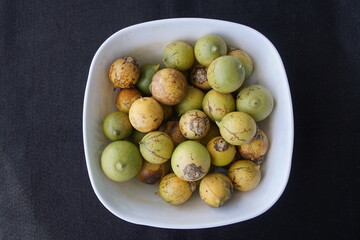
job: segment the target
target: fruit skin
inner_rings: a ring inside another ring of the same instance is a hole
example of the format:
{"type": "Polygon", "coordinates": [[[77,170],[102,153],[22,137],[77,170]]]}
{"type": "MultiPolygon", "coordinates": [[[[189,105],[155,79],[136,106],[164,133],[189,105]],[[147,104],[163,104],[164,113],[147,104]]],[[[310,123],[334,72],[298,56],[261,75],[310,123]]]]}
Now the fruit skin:
{"type": "Polygon", "coordinates": [[[194,53],[192,46],[185,42],[181,41],[176,41],[167,45],[163,52],[163,61],[165,66],[169,68],[173,68],[178,70],[181,71],[185,71],[191,68],[195,60],[194,53]]]}
{"type": "Polygon", "coordinates": [[[130,122],[135,129],[141,132],[149,132],[154,130],[158,128],[162,122],[164,115],[162,106],[155,99],[151,97],[144,97],[136,100],[131,106],[129,112],[129,118],[130,122]]]}
{"type": "Polygon", "coordinates": [[[238,49],[236,49],[229,52],[228,55],[235,57],[239,60],[241,61],[244,66],[245,70],[245,80],[249,78],[253,71],[254,66],[251,58],[245,51],[238,49]]]}
{"type": "Polygon", "coordinates": [[[124,140],[113,142],[107,145],[103,151],[101,157],[101,166],[103,171],[107,177],[114,181],[119,182],[123,182],[127,181],[131,179],[137,175],[141,168],[143,159],[137,146],[131,142],[124,140]]]}
{"type": "Polygon", "coordinates": [[[185,97],[187,88],[187,81],[185,77],[182,73],[175,69],[169,68],[164,68],[155,73],[153,77],[152,82],[150,86],[150,90],[153,97],[161,103],[167,105],[175,105],[181,102],[184,97],[185,97]]]}
{"type": "Polygon", "coordinates": [[[203,99],[202,106],[203,111],[204,111],[211,120],[216,121],[221,121],[222,118],[227,114],[234,111],[235,109],[235,100],[231,93],[220,93],[214,90],[210,90],[205,96],[203,99]]]}
{"type": "Polygon", "coordinates": [[[127,114],[123,112],[112,112],[106,116],[103,122],[103,131],[106,137],[109,139],[113,141],[120,140],[124,139],[130,136],[133,130],[133,128],[129,120],[128,114],[127,114]]]}
{"type": "Polygon", "coordinates": [[[135,88],[123,88],[125,89],[121,89],[117,95],[116,100],[116,105],[118,110],[122,112],[129,113],[129,110],[133,102],[138,99],[142,97],[141,92],[139,91],[135,88]]]}
{"type": "Polygon", "coordinates": [[[255,135],[257,130],[257,126],[256,123],[252,117],[246,113],[240,112],[231,112],[224,116],[220,122],[217,122],[220,132],[221,136],[229,143],[233,145],[238,145],[245,144],[251,141],[255,135]]]}
{"type": "Polygon", "coordinates": [[[253,161],[258,164],[260,164],[263,162],[265,154],[266,154],[269,148],[269,142],[268,138],[264,132],[261,130],[259,128],[255,136],[249,143],[240,145],[241,146],[237,146],[237,149],[240,154],[243,158],[252,160],[253,161]]]}
{"type": "Polygon", "coordinates": [[[218,127],[214,122],[210,122],[210,128],[208,132],[205,136],[205,137],[199,140],[197,140],[205,146],[207,146],[208,143],[211,139],[215,137],[220,136],[220,132],[218,127]]]}
{"type": "Polygon", "coordinates": [[[163,132],[159,131],[153,131],[148,133],[147,133],[140,142],[139,144],[140,152],[144,159],[151,163],[158,164],[164,163],[170,159],[174,149],[174,145],[169,135],[163,132]]]}
{"type": "Polygon", "coordinates": [[[211,157],[211,161],[212,165],[217,166],[225,166],[231,163],[233,160],[235,156],[236,152],[236,147],[228,143],[220,136],[219,136],[210,140],[208,144],[207,143],[207,148],[209,152],[211,157]]]}
{"type": "Polygon", "coordinates": [[[201,91],[201,90],[194,87],[189,86],[187,90],[187,92],[185,96],[181,102],[179,104],[175,105],[175,110],[178,115],[179,116],[180,116],[187,111],[195,109],[200,110],[201,110],[202,106],[203,99],[205,95],[205,93],[201,91]]]}
{"type": "Polygon", "coordinates": [[[209,65],[207,72],[207,78],[210,85],[215,91],[222,93],[230,93],[235,91],[241,87],[245,79],[245,69],[243,65],[239,60],[232,56],[223,56],[216,59],[209,65]]]}
{"type": "Polygon", "coordinates": [[[236,100],[236,109],[239,111],[245,112],[252,116],[255,121],[261,121],[268,117],[271,113],[273,109],[274,104],[274,100],[272,95],[270,91],[265,87],[261,85],[251,85],[242,89],[238,94],[236,100]]]}
{"type": "Polygon", "coordinates": [[[228,171],[228,176],[231,181],[232,182],[235,189],[241,191],[249,191],[257,187],[261,179],[261,174],[260,165],[257,164],[250,160],[239,160],[233,163],[232,163],[228,171]]]}
{"type": "Polygon", "coordinates": [[[115,88],[130,88],[134,86],[137,82],[139,78],[140,72],[139,66],[134,58],[127,56],[126,57],[122,57],[115,60],[111,65],[109,71],[109,78],[114,85],[115,88]]]}
{"type": "Polygon", "coordinates": [[[218,207],[222,206],[225,202],[231,198],[233,191],[233,187],[232,183],[228,177],[223,174],[219,173],[210,173],[203,178],[200,183],[199,190],[200,197],[204,202],[210,206],[214,207],[218,207]]]}
{"type": "Polygon", "coordinates": [[[196,188],[196,184],[193,182],[188,182],[183,180],[179,178],[173,173],[170,173],[163,177],[159,185],[159,189],[158,193],[163,200],[173,205],[179,205],[184,203],[189,200],[196,188]]]}
{"type": "Polygon", "coordinates": [[[204,177],[208,173],[211,163],[210,155],[205,147],[201,143],[194,141],[188,140],[178,145],[175,149],[172,155],[171,160],[171,164],[173,172],[180,178],[186,181],[196,181],[204,177]]]}
{"type": "Polygon", "coordinates": [[[148,184],[154,184],[159,183],[164,176],[170,171],[170,161],[160,164],[154,164],[144,160],[141,169],[137,175],[137,177],[140,181],[145,183],[148,184]]]}
{"type": "Polygon", "coordinates": [[[210,121],[206,114],[200,110],[189,110],[182,115],[179,122],[180,130],[182,134],[183,135],[188,139],[200,139],[206,136],[210,128],[210,121]]]}
{"type": "Polygon", "coordinates": [[[155,65],[153,64],[145,64],[140,67],[140,74],[139,79],[136,85],[136,88],[140,90],[144,95],[145,96],[151,96],[151,93],[149,87],[151,83],[153,75],[159,70],[160,66],[160,64],[155,65]]]}
{"type": "Polygon", "coordinates": [[[196,66],[192,68],[190,75],[190,83],[194,86],[198,88],[207,91],[205,90],[210,90],[211,88],[210,84],[208,83],[207,74],[207,67],[197,64],[196,66]]]}
{"type": "Polygon", "coordinates": [[[226,54],[227,52],[227,46],[225,41],[218,35],[213,34],[210,34],[203,36],[199,39],[197,41],[194,48],[195,57],[198,62],[202,65],[205,66],[209,66],[211,62],[217,58],[226,54]]]}
{"type": "Polygon", "coordinates": [[[141,132],[135,129],[134,128],[131,134],[126,140],[127,140],[133,143],[138,146],[139,144],[139,143],[142,139],[147,133],[141,132]]]}
{"type": "Polygon", "coordinates": [[[168,121],[162,124],[158,130],[166,133],[170,136],[174,144],[174,146],[176,146],[182,142],[186,141],[187,139],[182,134],[180,130],[179,123],[179,121],[173,120],[172,121],[168,121]]]}

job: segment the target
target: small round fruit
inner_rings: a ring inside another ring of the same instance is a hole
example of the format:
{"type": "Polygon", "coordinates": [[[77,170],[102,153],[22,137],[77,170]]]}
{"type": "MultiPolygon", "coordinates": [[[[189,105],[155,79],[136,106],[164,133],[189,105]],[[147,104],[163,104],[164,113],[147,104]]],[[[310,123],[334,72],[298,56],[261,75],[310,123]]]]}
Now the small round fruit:
{"type": "Polygon", "coordinates": [[[136,85],[136,88],[140,90],[145,96],[150,96],[151,94],[149,87],[151,83],[153,76],[159,69],[160,68],[160,64],[155,65],[153,64],[145,64],[140,67],[140,74],[139,79],[136,85]]]}
{"type": "Polygon", "coordinates": [[[179,205],[184,203],[189,200],[196,188],[196,184],[193,182],[188,182],[183,180],[179,178],[173,173],[170,173],[163,177],[159,185],[159,189],[158,193],[163,200],[173,205],[179,205]]]}
{"type": "Polygon", "coordinates": [[[208,68],[207,73],[207,78],[211,87],[216,91],[222,93],[230,93],[235,91],[241,87],[245,79],[245,69],[243,65],[239,60],[232,56],[223,56],[216,59],[212,62],[208,68]]]}
{"type": "Polygon", "coordinates": [[[258,164],[262,163],[264,157],[267,152],[269,147],[269,143],[268,138],[264,132],[262,130],[258,129],[257,133],[255,136],[249,143],[238,146],[238,151],[243,158],[252,160],[258,164]]]}
{"type": "Polygon", "coordinates": [[[223,117],[221,121],[216,123],[218,124],[221,136],[229,143],[233,145],[239,145],[247,143],[251,141],[255,135],[257,130],[257,126],[256,123],[252,117],[246,113],[240,112],[231,112],[223,117]]]}
{"type": "Polygon", "coordinates": [[[162,122],[164,115],[162,106],[152,97],[144,97],[136,100],[131,106],[129,112],[129,118],[130,122],[135,129],[141,132],[149,132],[154,130],[158,128],[162,122]]]}
{"type": "Polygon", "coordinates": [[[175,105],[181,102],[184,97],[185,97],[187,88],[187,81],[185,77],[182,73],[175,69],[170,68],[166,68],[158,71],[153,77],[152,82],[150,86],[150,90],[153,97],[161,103],[167,105],[175,105]]]}
{"type": "Polygon", "coordinates": [[[211,62],[217,58],[226,54],[227,52],[227,46],[225,41],[220,36],[213,34],[208,34],[198,39],[195,45],[194,50],[196,60],[202,65],[205,66],[209,66],[211,62]]]}
{"type": "Polygon", "coordinates": [[[134,58],[128,56],[126,57],[122,57],[115,60],[110,67],[109,73],[109,77],[115,88],[130,88],[134,86],[137,82],[139,78],[140,73],[139,66],[134,58]]]}
{"type": "Polygon", "coordinates": [[[169,135],[163,132],[159,131],[152,131],[154,132],[150,132],[143,137],[139,144],[140,152],[144,159],[151,163],[158,164],[164,163],[170,159],[174,149],[174,145],[169,135]]]}
{"type": "Polygon", "coordinates": [[[190,87],[190,85],[187,90],[187,92],[185,96],[181,102],[179,104],[175,105],[175,110],[178,115],[179,116],[180,116],[184,113],[190,110],[196,109],[201,111],[203,99],[205,95],[202,91],[194,87],[190,87]]]}
{"type": "Polygon", "coordinates": [[[118,110],[122,112],[129,113],[130,106],[131,106],[134,101],[142,97],[141,93],[135,88],[123,88],[125,89],[121,89],[117,95],[116,100],[116,105],[118,110]]]}
{"type": "Polygon", "coordinates": [[[140,141],[142,140],[142,138],[148,133],[141,132],[135,129],[134,128],[131,134],[127,139],[129,141],[133,143],[138,146],[140,141]]]}
{"type": "Polygon", "coordinates": [[[210,128],[210,121],[206,114],[200,110],[190,110],[183,114],[180,119],[179,124],[181,133],[188,139],[200,139],[206,136],[210,128]]]}
{"type": "Polygon", "coordinates": [[[220,136],[220,132],[218,127],[214,122],[210,122],[210,128],[208,132],[205,137],[199,140],[197,140],[205,146],[207,146],[208,142],[213,138],[219,136],[220,136]]]}
{"type": "Polygon", "coordinates": [[[260,165],[257,164],[250,160],[240,160],[231,164],[231,165],[228,171],[228,176],[231,181],[233,184],[234,188],[240,191],[248,191],[254,189],[259,183],[261,179],[261,174],[260,165]]]}
{"type": "Polygon", "coordinates": [[[202,106],[203,111],[204,111],[211,120],[216,121],[221,121],[222,118],[227,114],[234,111],[235,109],[235,100],[231,93],[220,93],[214,90],[210,90],[205,96],[203,99],[202,106]]]}
{"type": "Polygon", "coordinates": [[[236,109],[239,111],[245,112],[252,116],[255,121],[261,121],[268,117],[271,113],[273,109],[274,103],[273,97],[270,91],[265,87],[261,85],[251,85],[244,88],[238,93],[236,100],[236,109]]]}
{"type": "Polygon", "coordinates": [[[141,169],[137,175],[137,178],[142,182],[149,184],[154,184],[159,183],[164,176],[170,171],[170,161],[160,164],[154,164],[144,160],[141,169]]]}
{"type": "Polygon", "coordinates": [[[239,60],[241,61],[244,66],[245,70],[245,80],[249,78],[253,71],[253,62],[250,56],[244,51],[239,49],[236,49],[229,52],[228,55],[235,57],[239,60]]]}
{"type": "Polygon", "coordinates": [[[103,131],[106,137],[112,141],[124,139],[130,136],[132,132],[133,128],[129,120],[128,114],[127,114],[123,112],[113,112],[109,114],[108,114],[104,120],[103,125],[103,131]]]}
{"type": "Polygon", "coordinates": [[[236,152],[236,148],[232,145],[227,142],[220,136],[219,136],[210,140],[208,144],[207,143],[207,148],[210,154],[211,158],[211,163],[215,166],[225,166],[231,163],[233,160],[235,156],[236,152]]]}
{"type": "Polygon", "coordinates": [[[102,169],[106,176],[114,181],[119,182],[123,182],[127,181],[131,179],[137,175],[141,168],[143,159],[142,158],[138,147],[134,144],[125,140],[113,142],[106,146],[102,153],[101,158],[101,165],[102,169]]]}
{"type": "Polygon", "coordinates": [[[211,164],[211,160],[210,155],[206,148],[200,143],[195,141],[188,140],[178,145],[175,149],[171,158],[171,164],[173,172],[180,178],[186,181],[196,181],[204,177],[208,172],[211,164]]]}
{"type": "Polygon", "coordinates": [[[223,174],[219,173],[210,173],[203,178],[200,183],[199,190],[200,197],[204,202],[210,206],[214,207],[218,207],[222,206],[225,202],[231,198],[233,191],[233,187],[232,183],[228,177],[223,174]]]}
{"type": "Polygon", "coordinates": [[[190,74],[190,83],[194,86],[200,88],[198,89],[206,90],[210,90],[211,88],[210,84],[208,83],[207,74],[207,67],[197,64],[192,70],[190,74]]]}
{"type": "Polygon", "coordinates": [[[161,125],[158,131],[161,131],[167,133],[171,138],[174,144],[174,146],[176,146],[181,143],[187,140],[182,134],[180,130],[179,123],[178,121],[174,120],[172,121],[168,121],[161,125]]]}
{"type": "Polygon", "coordinates": [[[166,46],[163,52],[163,61],[166,67],[176,69],[180,71],[184,71],[190,68],[193,64],[195,59],[194,54],[193,48],[188,43],[181,41],[175,41],[166,46]]]}

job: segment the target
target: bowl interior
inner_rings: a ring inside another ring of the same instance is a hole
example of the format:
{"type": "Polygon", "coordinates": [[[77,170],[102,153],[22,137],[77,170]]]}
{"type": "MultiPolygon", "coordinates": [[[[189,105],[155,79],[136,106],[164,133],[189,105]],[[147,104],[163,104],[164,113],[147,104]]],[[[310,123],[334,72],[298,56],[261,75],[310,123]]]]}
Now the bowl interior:
{"type": "Polygon", "coordinates": [[[270,208],[280,197],[287,183],[290,171],[293,145],[293,116],[291,98],[286,73],[281,59],[277,51],[270,41],[256,30],[243,25],[224,21],[205,19],[184,18],[161,20],[139,24],[121,30],[114,34],[104,42],[96,53],[91,64],[85,94],[83,116],[83,133],[86,162],[91,183],[98,198],[107,209],[117,216],[127,221],[138,224],[167,228],[202,228],[220,226],[243,221],[258,216],[270,208]],[[132,56],[137,59],[139,64],[154,63],[161,63],[162,52],[166,45],[175,40],[184,40],[194,45],[197,39],[204,35],[210,33],[218,34],[223,37],[229,46],[237,47],[246,51],[252,58],[254,62],[254,71],[250,79],[246,80],[245,85],[254,84],[260,84],[265,86],[272,92],[275,102],[275,107],[269,118],[259,123],[260,128],[268,135],[270,142],[270,148],[262,167],[262,180],[257,188],[249,192],[234,192],[233,197],[223,206],[217,209],[208,206],[201,201],[196,190],[189,202],[179,206],[173,206],[165,202],[157,195],[157,185],[147,185],[135,179],[122,183],[117,183],[110,180],[101,172],[100,157],[103,149],[109,142],[104,136],[102,130],[102,121],[109,112],[116,111],[115,98],[117,93],[108,79],[108,68],[116,58],[123,56],[132,56]]]}

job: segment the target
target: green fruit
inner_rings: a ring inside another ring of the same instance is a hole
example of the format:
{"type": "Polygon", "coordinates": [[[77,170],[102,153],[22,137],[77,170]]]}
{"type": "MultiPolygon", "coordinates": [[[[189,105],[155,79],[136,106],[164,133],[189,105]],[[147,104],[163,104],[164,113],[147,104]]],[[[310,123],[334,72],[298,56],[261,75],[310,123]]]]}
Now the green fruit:
{"type": "Polygon", "coordinates": [[[166,46],[163,53],[163,61],[166,67],[176,69],[180,71],[184,71],[190,68],[193,64],[195,59],[194,54],[193,48],[188,44],[186,42],[180,41],[175,41],[166,46]]]}
{"type": "Polygon", "coordinates": [[[273,109],[274,103],[273,97],[270,91],[266,87],[259,85],[251,85],[245,88],[244,88],[238,93],[236,101],[236,109],[239,111],[245,112],[252,116],[255,121],[259,121],[263,120],[270,115],[273,109]]]}
{"type": "Polygon", "coordinates": [[[133,143],[137,145],[139,145],[139,143],[142,139],[147,133],[141,132],[135,129],[134,128],[131,134],[127,139],[127,140],[132,142],[133,143]]]}
{"type": "Polygon", "coordinates": [[[235,110],[235,102],[234,98],[231,93],[220,93],[214,90],[210,90],[205,96],[203,100],[202,105],[203,110],[211,120],[216,121],[221,121],[222,118],[227,114],[235,110]]]}
{"type": "Polygon", "coordinates": [[[209,66],[211,62],[217,58],[226,54],[227,52],[227,48],[226,43],[220,36],[212,34],[208,34],[198,39],[195,45],[194,50],[196,60],[202,65],[205,66],[209,66]]]}
{"type": "Polygon", "coordinates": [[[101,166],[103,171],[108,178],[117,182],[122,182],[127,181],[131,179],[137,175],[141,168],[143,159],[137,146],[130,142],[124,140],[113,142],[106,146],[102,153],[101,160],[101,166]]]}
{"type": "Polygon", "coordinates": [[[174,145],[169,135],[163,132],[158,131],[154,131],[145,135],[141,141],[139,146],[141,154],[145,160],[146,160],[151,163],[158,164],[164,163],[170,159],[174,149],[174,145]]]}
{"type": "Polygon", "coordinates": [[[230,93],[240,88],[243,83],[245,79],[245,69],[242,63],[236,58],[232,56],[223,56],[216,59],[212,62],[208,68],[207,72],[207,76],[210,86],[216,91],[222,93],[230,93]]]}
{"type": "Polygon", "coordinates": [[[245,70],[245,80],[249,78],[253,71],[253,62],[249,55],[245,52],[239,49],[237,49],[229,52],[228,55],[236,57],[241,62],[243,63],[245,70]]]}
{"type": "Polygon", "coordinates": [[[127,114],[123,112],[113,112],[109,114],[108,114],[104,120],[103,125],[103,131],[106,137],[112,141],[124,139],[128,137],[129,137],[132,132],[133,128],[129,120],[128,114],[127,114]]]}
{"type": "Polygon", "coordinates": [[[187,92],[185,96],[181,102],[179,104],[175,105],[175,110],[178,115],[179,116],[180,116],[187,111],[195,109],[200,110],[201,110],[202,106],[203,99],[205,95],[202,91],[196,88],[192,87],[188,87],[187,92]]]}
{"type": "Polygon", "coordinates": [[[136,88],[142,92],[145,96],[150,96],[151,94],[149,87],[149,86],[151,83],[153,75],[159,70],[160,65],[158,63],[157,65],[151,64],[145,64],[140,67],[140,75],[137,85],[136,83],[136,88]]]}

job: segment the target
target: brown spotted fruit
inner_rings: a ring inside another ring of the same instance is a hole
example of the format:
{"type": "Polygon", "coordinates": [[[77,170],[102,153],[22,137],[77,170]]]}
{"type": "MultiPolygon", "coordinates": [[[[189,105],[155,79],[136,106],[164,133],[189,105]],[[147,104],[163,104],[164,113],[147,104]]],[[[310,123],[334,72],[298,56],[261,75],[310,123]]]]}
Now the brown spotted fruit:
{"type": "Polygon", "coordinates": [[[170,167],[170,161],[160,164],[154,164],[149,162],[143,159],[143,163],[139,173],[137,174],[137,178],[142,182],[149,184],[154,184],[159,183],[164,176],[169,173],[170,167]]]}
{"type": "Polygon", "coordinates": [[[265,154],[266,154],[269,148],[269,142],[268,138],[264,132],[260,129],[259,128],[254,138],[248,143],[237,146],[237,149],[241,156],[246,159],[249,159],[259,164],[263,162],[265,154]]]}
{"type": "Polygon", "coordinates": [[[169,135],[163,132],[159,131],[153,131],[148,133],[147,133],[140,142],[139,144],[140,152],[144,159],[151,163],[158,164],[164,163],[170,159],[174,149],[174,145],[169,135]]]}
{"type": "Polygon", "coordinates": [[[142,97],[141,92],[135,88],[123,88],[125,89],[121,89],[117,95],[116,100],[116,105],[118,110],[122,112],[129,113],[129,110],[133,102],[138,99],[142,97]]]}
{"type": "Polygon", "coordinates": [[[161,131],[167,133],[171,138],[175,146],[176,146],[182,142],[186,141],[187,139],[182,134],[180,130],[179,123],[179,121],[175,120],[171,120],[173,121],[167,121],[161,125],[158,131],[161,131]]]}
{"type": "Polygon", "coordinates": [[[135,59],[129,56],[125,56],[127,57],[122,57],[115,60],[111,65],[109,71],[109,78],[110,80],[113,84],[115,88],[130,88],[134,86],[138,81],[140,74],[140,69],[135,59]]]}
{"type": "Polygon", "coordinates": [[[207,145],[207,148],[210,154],[211,158],[211,163],[215,166],[225,166],[231,163],[233,160],[235,156],[236,152],[236,148],[232,145],[225,141],[225,139],[220,136],[219,136],[210,140],[207,145]]]}
{"type": "Polygon", "coordinates": [[[231,165],[228,171],[228,176],[231,181],[232,181],[234,188],[240,191],[249,191],[257,187],[261,179],[261,174],[260,165],[257,164],[250,160],[238,160],[231,164],[231,165]]]}
{"type": "Polygon", "coordinates": [[[199,110],[189,110],[182,115],[179,121],[180,130],[183,135],[188,139],[193,139],[191,140],[204,138],[207,134],[210,128],[210,121],[206,114],[203,111],[199,110]]]}
{"type": "Polygon", "coordinates": [[[190,75],[190,83],[194,86],[198,88],[206,91],[211,89],[211,87],[208,81],[207,76],[207,67],[206,67],[199,64],[192,68],[190,75]]]}
{"type": "Polygon", "coordinates": [[[214,90],[210,90],[205,96],[203,99],[202,104],[202,108],[203,110],[211,120],[216,121],[221,121],[222,118],[227,114],[234,111],[235,109],[235,100],[231,93],[220,93],[214,90]]]}

